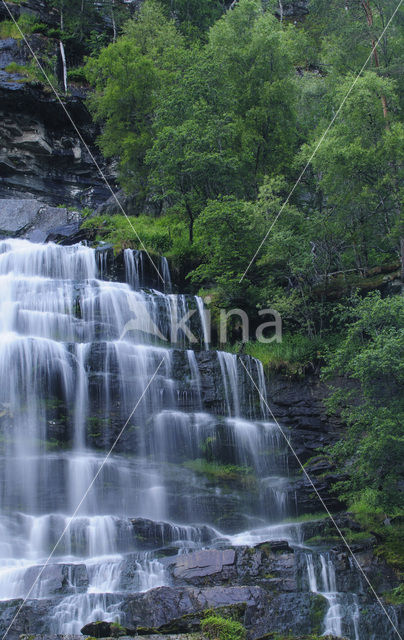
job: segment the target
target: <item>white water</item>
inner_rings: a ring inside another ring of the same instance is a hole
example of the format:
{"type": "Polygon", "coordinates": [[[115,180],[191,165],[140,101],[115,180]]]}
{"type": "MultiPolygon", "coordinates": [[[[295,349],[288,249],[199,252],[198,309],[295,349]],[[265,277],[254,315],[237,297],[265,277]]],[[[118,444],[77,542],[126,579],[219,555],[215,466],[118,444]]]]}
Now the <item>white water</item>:
{"type": "Polygon", "coordinates": [[[331,557],[327,554],[319,553],[317,558],[311,553],[306,553],[305,557],[307,568],[307,573],[310,591],[320,594],[328,601],[328,607],[324,621],[324,627],[323,636],[334,635],[339,637],[345,635],[346,629],[351,628],[353,633],[351,637],[355,640],[360,640],[359,629],[359,613],[358,600],[356,595],[352,593],[352,603],[348,603],[342,601],[342,595],[337,591],[336,575],[334,563],[331,557]],[[316,565],[315,560],[320,561],[320,566],[316,565]]]}
{"type": "MultiPolygon", "coordinates": [[[[207,438],[218,453],[228,439],[235,463],[246,465],[265,478],[271,474],[275,459],[266,464],[259,451],[274,445],[273,425],[242,419],[236,355],[218,354],[227,405],[224,414],[230,416],[220,425],[214,415],[204,411],[202,380],[195,351],[187,349],[182,360],[187,379],[185,391],[176,377],[174,352],[166,349],[173,325],[194,310],[193,330],[198,328],[202,346],[208,347],[208,329],[201,299],[173,294],[168,264],[163,258],[160,265],[166,284],[165,293],[152,289],[141,290],[146,272],[143,253],[126,251],[124,257],[127,284],[108,281],[108,256],[84,246],[35,245],[23,240],[0,241],[0,425],[2,437],[0,455],[0,599],[53,597],[56,602],[47,628],[57,633],[78,633],[84,623],[99,619],[119,620],[119,597],[122,567],[127,554],[137,550],[129,517],[186,522],[181,526],[171,525],[168,543],[177,546],[179,552],[203,544],[202,534],[191,524],[209,518],[209,512],[200,510],[199,503],[211,498],[212,488],[182,462],[202,456],[200,446],[207,438]],[[122,438],[125,457],[115,450],[104,465],[104,456],[161,360],[162,366],[122,438]],[[102,464],[102,470],[73,522],[70,518],[102,464]],[[67,530],[40,579],[34,582],[66,525],[67,530]]],[[[163,565],[148,552],[141,552],[135,566],[130,590],[141,591],[167,583],[163,565]]],[[[275,497],[271,506],[256,505],[268,515],[277,509],[275,497]]],[[[179,347],[187,344],[187,333],[179,331],[179,347]]],[[[246,404],[250,404],[255,392],[252,386],[246,404]]],[[[219,535],[211,527],[209,536],[219,535]]],[[[253,416],[253,404],[246,410],[253,416]]]]}

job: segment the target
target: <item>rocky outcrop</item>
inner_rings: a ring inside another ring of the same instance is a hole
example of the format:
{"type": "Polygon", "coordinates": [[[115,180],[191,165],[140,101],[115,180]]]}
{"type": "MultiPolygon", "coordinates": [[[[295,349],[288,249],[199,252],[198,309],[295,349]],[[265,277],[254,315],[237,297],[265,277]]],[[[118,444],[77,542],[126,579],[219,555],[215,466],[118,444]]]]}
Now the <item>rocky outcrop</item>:
{"type": "Polygon", "coordinates": [[[31,566],[24,574],[24,590],[28,593],[31,589],[34,593],[39,574],[43,583],[41,588],[49,595],[66,595],[72,593],[85,592],[89,583],[86,566],[83,564],[49,564],[45,567],[41,566],[31,566]]]}
{"type": "Polygon", "coordinates": [[[66,238],[78,233],[81,220],[81,213],[77,211],[72,211],[66,208],[49,206],[35,199],[0,199],[0,236],[25,238],[33,242],[44,242],[51,240],[66,238]]]}
{"type": "Polygon", "coordinates": [[[219,614],[238,619],[251,631],[250,638],[257,638],[265,633],[286,629],[283,622],[288,608],[288,623],[291,633],[299,633],[300,628],[317,632],[320,627],[311,621],[313,612],[320,604],[323,610],[326,606],[325,599],[315,594],[302,594],[289,596],[282,605],[277,597],[271,598],[262,588],[254,586],[235,586],[200,588],[188,587],[181,588],[161,587],[126,599],[123,606],[124,614],[122,625],[135,630],[139,633],[185,633],[199,630],[201,619],[206,616],[206,610],[213,610],[219,614]],[[299,614],[294,619],[290,619],[290,609],[299,606],[299,614]]]}
{"type": "MultiPolygon", "coordinates": [[[[110,193],[99,173],[89,153],[50,87],[40,84],[32,75],[35,65],[29,50],[22,40],[8,38],[0,41],[0,198],[35,198],[52,205],[60,204],[95,207],[109,197],[110,193]]],[[[101,157],[95,145],[98,130],[85,106],[86,92],[72,88],[68,95],[62,95],[63,104],[86,142],[91,152],[113,183],[114,177],[101,157]]],[[[55,59],[57,42],[40,35],[34,35],[29,38],[30,45],[40,59],[55,59]]],[[[40,73],[37,69],[36,73],[40,78],[40,73]]]]}
{"type": "Polygon", "coordinates": [[[268,400],[273,413],[280,423],[286,425],[291,429],[293,446],[296,453],[303,463],[313,456],[318,454],[318,449],[337,441],[343,428],[342,422],[336,417],[328,414],[324,402],[330,394],[329,387],[315,375],[307,375],[303,377],[291,377],[283,374],[269,373],[267,380],[268,400]]]}

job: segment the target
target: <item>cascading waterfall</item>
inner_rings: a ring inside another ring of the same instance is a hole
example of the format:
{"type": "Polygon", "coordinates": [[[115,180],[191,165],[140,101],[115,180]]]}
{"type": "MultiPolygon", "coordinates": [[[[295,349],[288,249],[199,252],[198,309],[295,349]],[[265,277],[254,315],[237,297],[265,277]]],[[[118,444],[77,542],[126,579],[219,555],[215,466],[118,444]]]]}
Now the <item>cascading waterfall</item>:
{"type": "Polygon", "coordinates": [[[316,554],[310,553],[305,553],[304,556],[307,572],[308,584],[311,591],[322,595],[328,601],[328,606],[324,621],[324,635],[332,635],[352,638],[354,640],[360,640],[359,627],[359,611],[358,600],[356,594],[343,594],[338,592],[337,586],[335,566],[330,553],[320,553],[316,554]]]}
{"type": "MultiPolygon", "coordinates": [[[[211,544],[218,536],[235,545],[282,539],[301,545],[299,525],[280,523],[292,513],[287,484],[287,447],[277,426],[268,419],[262,364],[246,357],[245,365],[258,386],[259,394],[235,354],[205,351],[209,345],[207,319],[201,298],[173,294],[168,264],[163,258],[160,265],[166,285],[165,294],[149,286],[143,252],[124,251],[125,283],[108,280],[108,260],[103,254],[85,246],[36,245],[24,240],[3,240],[0,249],[0,599],[24,598],[32,587],[30,599],[43,598],[50,602],[46,630],[53,633],[79,633],[83,624],[96,620],[120,620],[122,592],[141,592],[167,583],[166,569],[155,554],[143,547],[143,538],[135,527],[150,526],[161,545],[181,554],[211,544]],[[239,467],[248,481],[236,487],[237,500],[203,476],[203,465],[212,460],[239,467]],[[187,313],[191,332],[197,336],[196,345],[185,330],[178,330],[178,340],[170,346],[173,329],[187,313]],[[143,392],[143,398],[111,456],[103,460],[143,392]],[[96,474],[97,480],[70,524],[70,519],[96,474]],[[43,570],[44,562],[69,523],[50,563],[43,570]],[[160,368],[152,384],[145,390],[159,363],[160,368]]],[[[310,591],[321,592],[330,604],[324,624],[326,633],[341,633],[341,615],[331,560],[321,556],[320,578],[311,553],[306,556],[310,591]]],[[[350,639],[359,640],[357,623],[353,623],[350,639]]],[[[352,604],[353,622],[358,611],[352,604]]]]}

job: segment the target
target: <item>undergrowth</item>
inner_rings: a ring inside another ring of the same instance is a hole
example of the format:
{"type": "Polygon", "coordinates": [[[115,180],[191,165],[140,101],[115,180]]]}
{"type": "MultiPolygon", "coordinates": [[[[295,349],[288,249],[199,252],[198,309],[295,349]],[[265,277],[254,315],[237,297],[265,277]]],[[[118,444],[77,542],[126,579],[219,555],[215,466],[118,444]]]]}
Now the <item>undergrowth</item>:
{"type": "Polygon", "coordinates": [[[215,615],[210,615],[201,621],[201,628],[204,635],[210,640],[245,640],[247,633],[245,628],[240,622],[215,615]]]}

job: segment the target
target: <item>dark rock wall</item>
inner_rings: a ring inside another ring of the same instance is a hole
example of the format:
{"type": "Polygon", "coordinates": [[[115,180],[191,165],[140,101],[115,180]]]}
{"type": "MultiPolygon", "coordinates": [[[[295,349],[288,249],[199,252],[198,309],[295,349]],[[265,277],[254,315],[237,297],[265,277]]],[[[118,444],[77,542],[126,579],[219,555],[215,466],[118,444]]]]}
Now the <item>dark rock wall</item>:
{"type": "MultiPolygon", "coordinates": [[[[31,81],[22,73],[23,69],[17,68],[18,73],[8,65],[14,64],[25,68],[32,63],[31,53],[22,40],[7,38],[0,41],[0,198],[37,198],[43,202],[54,205],[62,204],[94,208],[107,199],[111,194],[95,165],[89,153],[52,90],[47,84],[43,85],[31,81]]],[[[99,131],[92,121],[85,105],[86,94],[85,90],[71,89],[67,96],[62,95],[63,104],[77,127],[81,135],[113,186],[115,177],[101,156],[95,142],[99,131]]],[[[39,58],[56,53],[56,42],[43,36],[36,35],[29,37],[29,43],[39,58]]]]}

